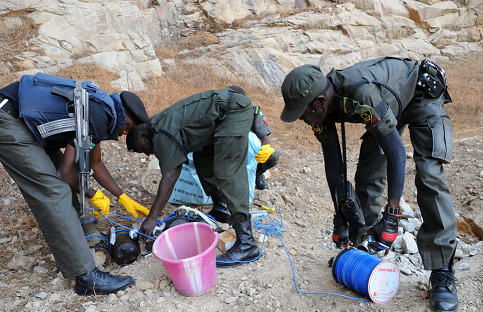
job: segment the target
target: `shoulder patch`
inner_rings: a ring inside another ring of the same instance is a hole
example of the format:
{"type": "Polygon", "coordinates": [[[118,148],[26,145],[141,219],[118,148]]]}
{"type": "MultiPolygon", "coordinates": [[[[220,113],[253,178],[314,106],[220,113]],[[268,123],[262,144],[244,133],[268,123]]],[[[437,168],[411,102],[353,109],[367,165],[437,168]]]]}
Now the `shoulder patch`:
{"type": "Polygon", "coordinates": [[[380,117],[375,110],[375,109],[369,106],[363,105],[358,105],[352,114],[352,115],[356,115],[361,118],[363,123],[371,126],[377,122],[380,118],[380,117]]]}

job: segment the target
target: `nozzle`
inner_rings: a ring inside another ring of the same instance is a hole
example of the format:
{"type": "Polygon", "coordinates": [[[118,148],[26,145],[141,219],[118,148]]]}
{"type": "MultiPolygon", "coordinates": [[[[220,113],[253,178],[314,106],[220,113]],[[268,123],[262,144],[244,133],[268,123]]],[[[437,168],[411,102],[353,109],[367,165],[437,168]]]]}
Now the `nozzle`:
{"type": "Polygon", "coordinates": [[[262,205],[259,207],[263,210],[268,210],[268,213],[272,213],[275,212],[275,208],[270,208],[263,205],[262,205]]]}
{"type": "Polygon", "coordinates": [[[366,252],[370,254],[375,254],[383,250],[387,250],[390,248],[389,247],[377,241],[375,237],[372,235],[365,235],[361,243],[357,248],[358,249],[366,252]]]}

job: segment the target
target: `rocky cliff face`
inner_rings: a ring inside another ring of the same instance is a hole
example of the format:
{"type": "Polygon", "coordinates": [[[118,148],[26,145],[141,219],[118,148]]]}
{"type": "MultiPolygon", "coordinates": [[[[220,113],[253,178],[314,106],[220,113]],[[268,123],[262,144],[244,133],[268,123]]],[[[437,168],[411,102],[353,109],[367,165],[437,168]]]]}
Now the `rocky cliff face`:
{"type": "Polygon", "coordinates": [[[171,64],[170,60],[159,59],[155,52],[156,47],[173,45],[182,38],[208,33],[215,39],[179,52],[189,62],[214,66],[222,74],[238,78],[267,89],[278,89],[286,73],[296,66],[307,63],[319,64],[325,72],[332,68],[341,68],[362,60],[383,55],[397,55],[419,60],[424,58],[439,59],[456,58],[483,50],[481,42],[483,35],[483,0],[440,1],[436,0],[355,0],[351,1],[297,0],[140,0],[134,1],[110,0],[25,0],[20,1],[1,1],[0,6],[0,28],[9,29],[25,22],[25,15],[38,26],[38,34],[26,42],[25,51],[13,58],[0,58],[0,73],[15,73],[19,75],[41,71],[51,73],[77,62],[95,63],[119,74],[120,78],[112,83],[119,88],[137,90],[144,88],[143,79],[150,76],[163,74],[163,64],[171,64]]]}

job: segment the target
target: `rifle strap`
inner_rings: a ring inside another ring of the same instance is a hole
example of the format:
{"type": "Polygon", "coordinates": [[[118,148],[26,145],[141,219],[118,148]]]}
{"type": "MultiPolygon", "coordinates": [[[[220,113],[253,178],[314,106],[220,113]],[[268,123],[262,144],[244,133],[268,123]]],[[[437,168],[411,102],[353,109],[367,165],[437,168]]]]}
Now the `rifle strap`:
{"type": "Polygon", "coordinates": [[[347,181],[347,164],[346,145],[346,137],[345,124],[342,120],[341,125],[341,129],[342,145],[343,165],[343,181],[344,197],[347,201],[348,198],[347,181]]]}

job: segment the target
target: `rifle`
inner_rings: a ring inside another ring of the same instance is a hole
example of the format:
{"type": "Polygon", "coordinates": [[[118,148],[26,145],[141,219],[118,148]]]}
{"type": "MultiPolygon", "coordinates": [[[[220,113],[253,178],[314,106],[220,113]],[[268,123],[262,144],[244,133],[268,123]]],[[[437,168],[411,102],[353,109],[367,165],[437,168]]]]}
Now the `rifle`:
{"type": "Polygon", "coordinates": [[[336,214],[342,215],[343,219],[347,221],[352,228],[359,228],[365,225],[365,219],[361,208],[360,203],[350,181],[347,180],[347,162],[346,149],[345,126],[343,121],[341,124],[342,137],[343,169],[343,179],[337,186],[335,192],[336,201],[337,205],[336,210],[337,208],[336,214]]]}
{"type": "Polygon", "coordinates": [[[89,96],[86,90],[82,88],[82,81],[75,80],[75,89],[67,91],[55,86],[51,88],[51,94],[60,96],[66,98],[69,104],[68,112],[69,118],[62,119],[43,124],[37,127],[44,138],[58,133],[75,130],[76,136],[74,140],[75,150],[75,162],[78,166],[79,182],[79,191],[81,198],[81,207],[82,217],[95,210],[86,205],[85,195],[90,186],[90,173],[91,169],[90,154],[92,147],[92,137],[89,133],[89,96]]]}

